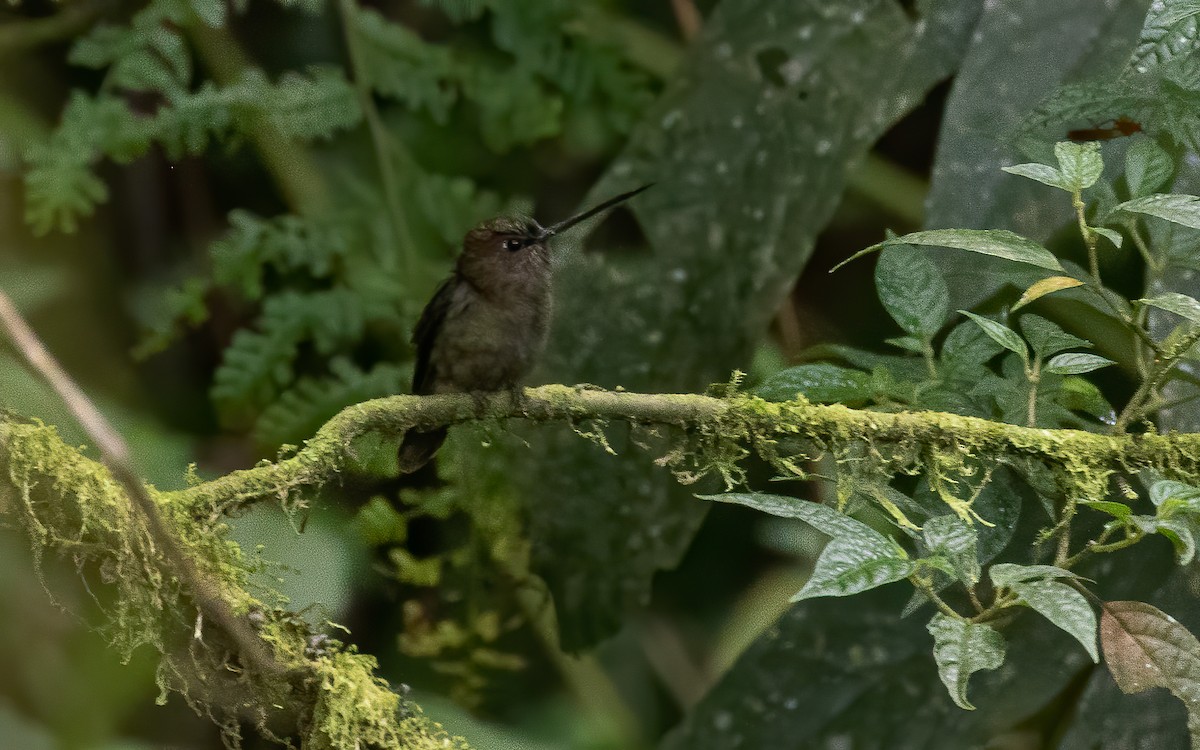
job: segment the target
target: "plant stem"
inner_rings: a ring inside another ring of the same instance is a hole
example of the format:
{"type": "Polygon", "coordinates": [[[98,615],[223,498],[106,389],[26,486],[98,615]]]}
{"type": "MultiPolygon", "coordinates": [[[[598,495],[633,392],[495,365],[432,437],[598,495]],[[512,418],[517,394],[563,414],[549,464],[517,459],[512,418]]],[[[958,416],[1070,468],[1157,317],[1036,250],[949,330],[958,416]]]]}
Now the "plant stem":
{"type": "Polygon", "coordinates": [[[1097,240],[1096,234],[1087,225],[1085,214],[1086,205],[1082,198],[1081,191],[1077,190],[1072,193],[1072,201],[1076,214],[1079,229],[1087,249],[1090,273],[1097,283],[1102,286],[1098,261],[1097,240]]]}
{"type": "MultiPolygon", "coordinates": [[[[395,170],[394,159],[402,150],[385,128],[372,94],[357,28],[358,7],[354,0],[337,0],[342,23],[343,34],[351,65],[353,82],[370,135],[378,166],[388,215],[388,222],[403,262],[403,281],[412,281],[416,268],[415,257],[416,243],[411,233],[406,211],[401,197],[400,182],[395,170]]],[[[378,258],[384,270],[390,270],[394,265],[395,254],[385,249],[378,258]]]]}
{"type": "Polygon", "coordinates": [[[967,619],[960,614],[946,603],[937,593],[933,588],[931,582],[919,574],[915,573],[907,578],[918,589],[944,614],[957,620],[963,621],[967,619]]]}
{"type": "Polygon", "coordinates": [[[269,646],[253,631],[248,620],[237,616],[223,594],[220,586],[186,551],[175,530],[164,518],[158,506],[134,471],[128,446],[77,384],[67,374],[26,323],[4,292],[0,290],[0,329],[37,374],[47,382],[95,444],[105,464],[124,490],[134,510],[140,517],[156,552],[162,556],[168,568],[186,588],[200,613],[222,630],[236,646],[245,664],[265,675],[278,676],[286,670],[275,658],[269,646]]]}
{"type": "MultiPolygon", "coordinates": [[[[264,118],[256,117],[250,126],[248,134],[264,164],[291,210],[302,215],[320,214],[329,210],[331,202],[328,186],[309,150],[293,139],[284,137],[264,118]]],[[[236,83],[253,64],[227,27],[211,28],[204,24],[197,24],[188,28],[189,37],[214,81],[224,87],[236,83]]]]}
{"type": "Polygon", "coordinates": [[[1040,380],[1040,370],[1041,362],[1040,358],[1034,357],[1032,364],[1026,371],[1027,379],[1029,383],[1029,392],[1027,404],[1027,426],[1031,428],[1036,427],[1037,421],[1036,411],[1038,387],[1040,380]]]}

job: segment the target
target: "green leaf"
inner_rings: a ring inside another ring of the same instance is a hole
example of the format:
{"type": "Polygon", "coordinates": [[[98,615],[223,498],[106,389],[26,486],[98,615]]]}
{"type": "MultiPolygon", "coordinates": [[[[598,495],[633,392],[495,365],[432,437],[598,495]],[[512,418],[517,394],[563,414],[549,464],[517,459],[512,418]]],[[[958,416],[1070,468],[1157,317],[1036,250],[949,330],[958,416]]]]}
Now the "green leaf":
{"type": "Polygon", "coordinates": [[[1200,488],[1184,483],[1172,480],[1159,480],[1151,484],[1149,490],[1151,502],[1157,507],[1165,506],[1170,507],[1169,502],[1174,501],[1200,501],[1200,488]]]}
{"type": "Polygon", "coordinates": [[[1114,364],[1115,362],[1104,357],[1093,354],[1070,352],[1057,355],[1051,358],[1044,369],[1048,372],[1066,375],[1082,374],[1114,364]]]}
{"type": "MultiPolygon", "coordinates": [[[[1177,563],[1181,565],[1187,565],[1195,558],[1197,547],[1193,524],[1183,520],[1177,520],[1169,518],[1156,518],[1152,524],[1152,531],[1166,537],[1172,544],[1175,551],[1177,563]]],[[[1140,517],[1148,519],[1151,517],[1140,517]]]]}
{"type": "Polygon", "coordinates": [[[1101,643],[1107,665],[1118,686],[1125,693],[1137,693],[1156,687],[1166,688],[1184,703],[1188,718],[1187,723],[1194,747],[1200,746],[1200,641],[1177,621],[1152,605],[1134,601],[1116,601],[1103,604],[1100,625],[1101,643]]]}
{"type": "Polygon", "coordinates": [[[1200,196],[1177,194],[1155,194],[1130,200],[1119,204],[1112,209],[1113,214],[1121,211],[1154,216],[1189,228],[1200,228],[1200,196]]]}
{"type": "Polygon", "coordinates": [[[937,268],[925,252],[909,246],[891,246],[881,254],[875,272],[875,283],[880,301],[894,320],[907,332],[921,339],[932,339],[942,327],[948,314],[948,292],[945,282],[937,268]]]}
{"type": "Polygon", "coordinates": [[[896,245],[927,245],[960,249],[1061,272],[1063,267],[1050,251],[1034,241],[1006,230],[943,229],[917,232],[889,239],[858,252],[832,269],[836,270],[846,263],[877,250],[896,245]]]}
{"type": "Polygon", "coordinates": [[[1190,17],[1200,14],[1200,0],[1171,0],[1171,2],[1164,2],[1161,14],[1155,17],[1155,21],[1163,26],[1172,26],[1190,17]]]}
{"type": "Polygon", "coordinates": [[[963,709],[972,710],[976,708],[967,701],[967,687],[970,676],[977,671],[998,669],[1003,663],[1006,649],[1003,636],[986,624],[968,623],[937,612],[926,627],[935,640],[934,655],[941,679],[955,703],[963,709]]]}
{"type": "Polygon", "coordinates": [[[1091,232],[1106,238],[1118,249],[1122,247],[1123,243],[1123,236],[1118,232],[1109,228],[1087,226],[1087,230],[1091,232]]]}
{"type": "Polygon", "coordinates": [[[915,570],[917,564],[894,543],[868,526],[824,505],[791,497],[754,493],[728,493],[721,495],[699,496],[703,499],[740,504],[774,515],[803,520],[832,538],[822,551],[809,579],[798,593],[792,597],[792,601],[824,596],[845,596],[854,594],[905,578],[915,570]]]}
{"type": "Polygon", "coordinates": [[[966,320],[953,328],[945,338],[940,353],[941,361],[960,367],[968,367],[974,365],[983,365],[1004,349],[971,320],[966,320]]]}
{"type": "Polygon", "coordinates": [[[1027,288],[1018,301],[1012,308],[1014,312],[1018,309],[1048,294],[1058,291],[1083,285],[1084,281],[1068,276],[1052,276],[1038,281],[1027,288]]]}
{"type": "Polygon", "coordinates": [[[1055,144],[1054,151],[1059,163],[1061,172],[1068,190],[1077,192],[1092,186],[1100,177],[1103,171],[1103,162],[1100,152],[1100,143],[1092,141],[1081,143],[1063,141],[1055,144]]]}
{"type": "Polygon", "coordinates": [[[1062,172],[1056,168],[1048,165],[1037,163],[1026,163],[1001,168],[1004,172],[1025,177],[1059,189],[1070,191],[1070,186],[1062,172]]]}
{"type": "Polygon", "coordinates": [[[868,399],[871,395],[870,374],[861,371],[827,363],[812,363],[789,368],[772,375],[755,391],[756,395],[771,401],[785,401],[794,399],[799,393],[812,401],[821,403],[860,402],[868,399]]]}
{"type": "Polygon", "coordinates": [[[1192,0],[1165,0],[1152,4],[1146,16],[1145,24],[1136,47],[1129,60],[1128,69],[1146,71],[1166,64],[1179,57],[1191,55],[1200,39],[1200,27],[1192,17],[1196,3],[1192,0]]]}
{"type": "Polygon", "coordinates": [[[1021,601],[1042,615],[1052,623],[1077,639],[1096,663],[1100,660],[1096,644],[1097,624],[1095,613],[1085,597],[1079,592],[1067,585],[1053,580],[1031,580],[1011,583],[1010,588],[1020,597],[1021,601]]]}
{"type": "Polygon", "coordinates": [[[1151,298],[1138,299],[1137,302],[1173,313],[1193,322],[1200,322],[1200,301],[1191,296],[1175,292],[1167,292],[1151,298]]]}
{"type": "Polygon", "coordinates": [[[977,551],[978,532],[975,527],[956,515],[941,515],[929,519],[923,524],[922,532],[925,545],[931,554],[942,556],[950,562],[958,578],[969,584],[976,584],[980,578],[980,567],[977,551]]]}
{"type": "Polygon", "coordinates": [[[1132,515],[1132,508],[1124,503],[1114,501],[1096,500],[1085,500],[1080,502],[1081,505],[1101,511],[1121,520],[1129,519],[1132,515]]]}
{"type": "Polygon", "coordinates": [[[1014,330],[1000,323],[964,310],[958,311],[973,321],[992,339],[1006,349],[1018,354],[1024,361],[1028,361],[1029,353],[1026,344],[1014,330]]]}
{"type": "Polygon", "coordinates": [[[1136,198],[1147,196],[1159,189],[1169,181],[1175,172],[1175,161],[1153,138],[1143,137],[1134,140],[1126,154],[1125,177],[1131,195],[1136,198]]]}
{"type": "Polygon", "coordinates": [[[1024,335],[1038,357],[1044,359],[1066,349],[1077,348],[1090,348],[1094,345],[1091,342],[1068,333],[1056,324],[1042,317],[1028,313],[1021,316],[1019,324],[1024,335]]]}
{"type": "Polygon", "coordinates": [[[923,340],[914,336],[886,338],[883,342],[889,344],[913,353],[920,354],[924,353],[926,344],[923,340]]]}
{"type": "Polygon", "coordinates": [[[1116,415],[1111,405],[1105,398],[1097,386],[1089,380],[1076,376],[1066,376],[1059,386],[1059,391],[1056,397],[1057,401],[1067,409],[1086,413],[1110,425],[1115,423],[1116,415]]]}
{"type": "Polygon", "coordinates": [[[1058,578],[1081,578],[1077,574],[1059,567],[1048,565],[1020,565],[1004,563],[1000,563],[989,567],[989,576],[995,586],[1000,587],[1010,588],[1017,584],[1031,581],[1058,578]]]}

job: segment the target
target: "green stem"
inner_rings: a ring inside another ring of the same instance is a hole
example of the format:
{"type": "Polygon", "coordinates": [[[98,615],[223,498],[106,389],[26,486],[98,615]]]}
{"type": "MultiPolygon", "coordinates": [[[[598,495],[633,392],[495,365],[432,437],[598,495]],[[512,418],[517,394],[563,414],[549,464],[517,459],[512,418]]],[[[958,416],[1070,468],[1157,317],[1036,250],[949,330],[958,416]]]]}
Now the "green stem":
{"type": "MultiPolygon", "coordinates": [[[[285,137],[263,117],[255,117],[248,130],[249,137],[288,205],[293,212],[303,215],[312,215],[327,212],[331,204],[329,188],[310,151],[293,139],[285,137]]],[[[188,28],[189,37],[214,81],[223,87],[236,83],[252,65],[248,56],[227,28],[212,28],[202,24],[196,24],[188,28]]]]}
{"type": "Polygon", "coordinates": [[[908,576],[909,581],[919,590],[944,614],[957,620],[963,621],[967,619],[960,614],[946,603],[933,588],[931,582],[918,573],[908,576]]]}
{"type": "Polygon", "coordinates": [[[1087,249],[1090,274],[1096,280],[1097,284],[1102,285],[1098,261],[1097,242],[1097,237],[1087,224],[1085,214],[1086,205],[1082,198],[1081,191],[1075,190],[1072,195],[1073,206],[1075,210],[1079,229],[1087,249]]]}
{"type": "Polygon", "coordinates": [[[1113,427],[1114,432],[1124,432],[1131,422],[1147,413],[1147,404],[1156,398],[1157,391],[1183,355],[1200,340],[1200,326],[1185,337],[1175,349],[1176,353],[1167,358],[1157,360],[1150,376],[1144,379],[1122,411],[1113,427]]]}
{"type": "MultiPolygon", "coordinates": [[[[369,131],[380,175],[389,222],[403,262],[404,279],[411,280],[415,272],[414,254],[416,243],[411,233],[408,219],[401,196],[400,183],[395,170],[394,158],[401,149],[385,128],[372,94],[357,28],[358,8],[354,0],[339,0],[338,5],[342,23],[344,39],[349,55],[354,85],[369,131]]],[[[385,251],[380,253],[379,261],[385,270],[393,268],[395,253],[385,251]]]]}
{"type": "Polygon", "coordinates": [[[1035,357],[1032,362],[1032,366],[1027,369],[1026,373],[1029,384],[1029,393],[1027,403],[1027,426],[1032,428],[1036,426],[1037,422],[1037,414],[1036,410],[1038,386],[1040,381],[1040,369],[1041,363],[1040,358],[1035,357]]]}

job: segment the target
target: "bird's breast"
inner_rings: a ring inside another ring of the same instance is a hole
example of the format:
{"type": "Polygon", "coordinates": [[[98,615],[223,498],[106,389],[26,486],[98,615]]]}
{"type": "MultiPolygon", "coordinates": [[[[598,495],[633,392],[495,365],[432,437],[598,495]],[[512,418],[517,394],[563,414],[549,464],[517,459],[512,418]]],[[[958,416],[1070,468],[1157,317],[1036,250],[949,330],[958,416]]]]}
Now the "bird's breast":
{"type": "Polygon", "coordinates": [[[494,391],[513,387],[528,373],[541,349],[546,336],[549,307],[548,293],[541,298],[523,294],[492,300],[465,286],[466,292],[454,296],[430,356],[438,372],[436,391],[494,391]]]}

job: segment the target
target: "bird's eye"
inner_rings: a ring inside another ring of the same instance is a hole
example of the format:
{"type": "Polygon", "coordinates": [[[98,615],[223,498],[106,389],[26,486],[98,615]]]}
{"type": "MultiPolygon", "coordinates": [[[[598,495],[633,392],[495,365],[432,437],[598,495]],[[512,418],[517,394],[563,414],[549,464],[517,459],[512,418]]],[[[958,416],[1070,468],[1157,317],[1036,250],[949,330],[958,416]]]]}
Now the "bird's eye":
{"type": "Polygon", "coordinates": [[[506,239],[503,244],[503,248],[508,251],[513,252],[521,249],[525,244],[519,239],[506,239]]]}

